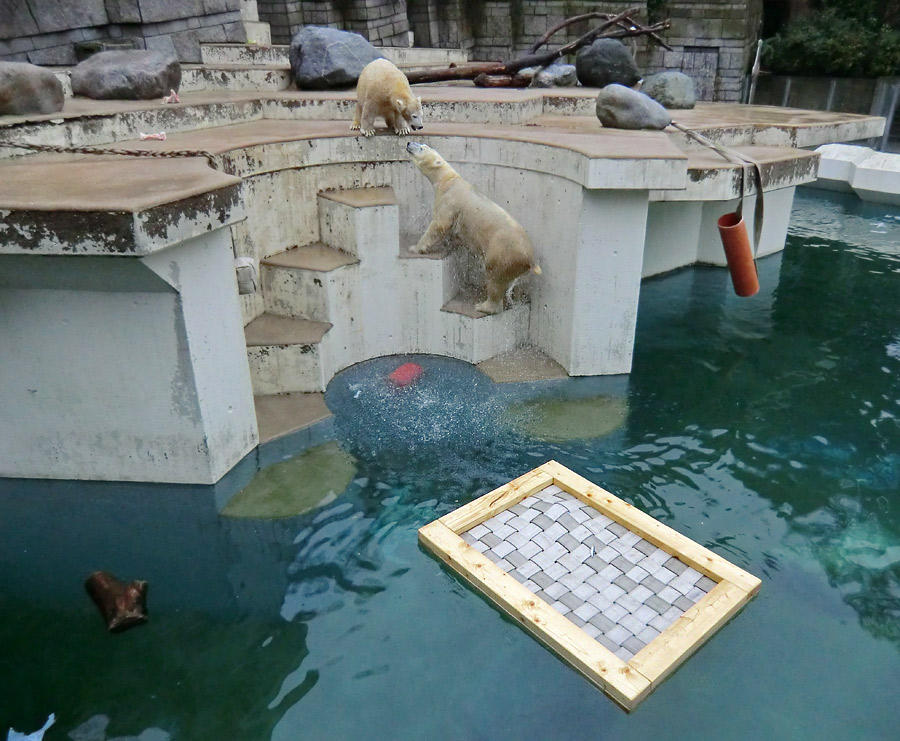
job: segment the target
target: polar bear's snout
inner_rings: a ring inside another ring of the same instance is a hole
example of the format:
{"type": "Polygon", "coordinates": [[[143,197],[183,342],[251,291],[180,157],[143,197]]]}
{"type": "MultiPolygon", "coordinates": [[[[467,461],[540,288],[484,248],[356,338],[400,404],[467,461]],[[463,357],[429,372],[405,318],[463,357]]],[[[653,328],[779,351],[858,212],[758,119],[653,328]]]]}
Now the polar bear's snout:
{"type": "Polygon", "coordinates": [[[414,155],[418,153],[422,150],[424,145],[416,142],[407,142],[406,148],[409,153],[414,155]]]}

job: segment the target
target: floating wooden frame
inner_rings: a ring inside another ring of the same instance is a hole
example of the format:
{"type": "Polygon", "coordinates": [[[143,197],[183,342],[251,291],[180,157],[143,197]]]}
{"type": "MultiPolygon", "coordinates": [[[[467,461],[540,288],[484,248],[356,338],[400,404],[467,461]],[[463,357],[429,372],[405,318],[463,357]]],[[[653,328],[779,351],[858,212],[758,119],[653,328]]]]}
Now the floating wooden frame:
{"type": "Polygon", "coordinates": [[[630,712],[666,678],[745,605],[758,592],[761,580],[556,462],[550,461],[419,529],[420,542],[504,612],[630,712]],[[582,511],[585,504],[597,512],[714,582],[707,592],[626,661],[578,625],[547,602],[461,537],[480,525],[554,485],[578,501],[582,511]]]}

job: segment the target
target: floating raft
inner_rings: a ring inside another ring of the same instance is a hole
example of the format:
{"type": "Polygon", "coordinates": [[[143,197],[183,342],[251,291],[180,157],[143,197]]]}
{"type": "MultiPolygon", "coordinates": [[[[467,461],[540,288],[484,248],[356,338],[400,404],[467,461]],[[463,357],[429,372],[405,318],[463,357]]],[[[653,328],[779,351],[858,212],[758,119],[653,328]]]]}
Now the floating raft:
{"type": "Polygon", "coordinates": [[[552,461],[419,529],[420,542],[450,567],[627,710],[632,710],[757,593],[761,583],[759,579],[559,464],[552,461]]]}

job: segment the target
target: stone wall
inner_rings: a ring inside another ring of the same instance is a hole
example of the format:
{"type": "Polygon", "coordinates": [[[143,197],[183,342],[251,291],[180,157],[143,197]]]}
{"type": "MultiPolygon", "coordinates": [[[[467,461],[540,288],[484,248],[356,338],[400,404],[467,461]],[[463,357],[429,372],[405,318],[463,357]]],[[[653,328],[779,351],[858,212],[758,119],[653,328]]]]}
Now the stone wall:
{"type": "MultiPolygon", "coordinates": [[[[644,39],[626,41],[632,46],[640,68],[647,74],[672,69],[685,72],[695,80],[699,99],[707,100],[735,101],[740,99],[744,75],[752,63],[762,11],[762,0],[709,0],[705,3],[686,0],[669,0],[656,4],[658,16],[672,20],[672,26],[662,37],[674,51],[669,51],[644,39]]],[[[451,0],[410,0],[410,18],[416,46],[462,47],[470,49],[472,58],[483,60],[506,59],[525,51],[549,29],[566,18],[600,9],[608,13],[618,13],[640,4],[632,2],[607,2],[600,4],[578,0],[539,2],[535,0],[489,0],[480,4],[481,13],[473,13],[474,4],[451,0]]],[[[587,21],[569,27],[555,36],[552,43],[556,46],[573,41],[590,29],[587,21]]],[[[640,12],[637,19],[646,20],[646,12],[640,12]]]]}
{"type": "Polygon", "coordinates": [[[138,48],[156,49],[173,53],[183,62],[200,62],[200,42],[246,42],[246,33],[242,18],[242,0],[77,0],[0,0],[0,60],[29,62],[42,65],[74,65],[77,61],[75,45],[80,42],[88,42],[101,40],[128,41],[138,48]]]}
{"type": "Polygon", "coordinates": [[[295,33],[304,25],[326,26],[359,33],[368,39],[372,44],[380,46],[409,46],[409,25],[406,0],[335,0],[331,1],[311,0],[257,0],[260,19],[270,24],[273,43],[288,44],[295,33]]]}

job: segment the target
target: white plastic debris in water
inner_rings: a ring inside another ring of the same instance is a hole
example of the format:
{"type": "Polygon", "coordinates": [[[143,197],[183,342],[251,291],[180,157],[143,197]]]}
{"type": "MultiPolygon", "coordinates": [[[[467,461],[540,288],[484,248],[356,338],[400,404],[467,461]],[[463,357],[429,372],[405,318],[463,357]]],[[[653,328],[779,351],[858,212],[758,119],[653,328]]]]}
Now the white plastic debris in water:
{"type": "Polygon", "coordinates": [[[8,733],[7,741],[42,741],[45,733],[55,722],[55,714],[51,713],[43,727],[35,732],[28,734],[21,733],[11,728],[8,733]]]}
{"type": "Polygon", "coordinates": [[[234,262],[237,278],[239,294],[244,295],[252,294],[257,291],[258,283],[258,271],[256,262],[253,258],[247,257],[237,257],[234,262]]]}

